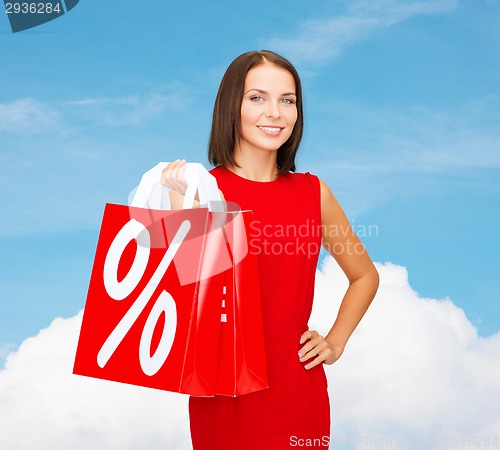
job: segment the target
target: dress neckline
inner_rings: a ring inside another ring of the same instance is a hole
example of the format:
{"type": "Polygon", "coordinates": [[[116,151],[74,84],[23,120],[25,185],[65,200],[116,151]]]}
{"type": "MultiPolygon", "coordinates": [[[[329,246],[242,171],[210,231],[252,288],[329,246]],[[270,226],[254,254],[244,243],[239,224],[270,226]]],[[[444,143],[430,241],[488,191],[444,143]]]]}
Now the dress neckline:
{"type": "Polygon", "coordinates": [[[219,166],[221,167],[227,172],[231,174],[231,175],[244,181],[250,183],[258,184],[262,185],[275,183],[280,180],[281,175],[278,174],[275,180],[265,181],[261,181],[253,180],[249,179],[237,174],[226,167],[224,166],[219,166]]]}

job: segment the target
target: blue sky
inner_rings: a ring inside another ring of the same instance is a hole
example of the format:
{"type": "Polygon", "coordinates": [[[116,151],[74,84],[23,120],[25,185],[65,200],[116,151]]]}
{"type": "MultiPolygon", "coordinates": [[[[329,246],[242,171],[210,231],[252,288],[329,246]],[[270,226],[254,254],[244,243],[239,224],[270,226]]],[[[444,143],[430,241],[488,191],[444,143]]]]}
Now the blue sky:
{"type": "Polygon", "coordinates": [[[3,217],[0,223],[0,358],[59,316],[71,317],[83,308],[104,203],[123,203],[144,172],[158,162],[182,157],[208,165],[206,151],[213,102],[222,73],[234,57],[247,50],[266,48],[282,53],[298,67],[304,85],[305,133],[297,170],[313,172],[328,183],[360,234],[371,225],[371,235],[361,237],[374,261],[400,264],[408,269],[410,285],[423,297],[449,298],[466,313],[481,335],[488,336],[500,330],[499,288],[500,168],[500,2],[496,0],[359,1],[273,2],[256,1],[240,4],[232,2],[101,2],[86,0],[62,18],[22,33],[12,34],[6,16],[0,17],[0,208],[3,217]]]}

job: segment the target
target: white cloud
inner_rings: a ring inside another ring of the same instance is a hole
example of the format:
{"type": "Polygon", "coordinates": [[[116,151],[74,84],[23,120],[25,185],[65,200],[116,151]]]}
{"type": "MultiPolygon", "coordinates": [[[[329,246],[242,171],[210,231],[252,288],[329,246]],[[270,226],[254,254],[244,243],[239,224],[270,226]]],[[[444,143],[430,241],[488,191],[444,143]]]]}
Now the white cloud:
{"type": "Polygon", "coordinates": [[[112,98],[77,99],[73,102],[52,101],[44,102],[34,99],[19,99],[10,103],[0,103],[0,178],[2,182],[0,189],[0,209],[5,212],[0,227],[0,235],[36,234],[55,231],[96,228],[105,202],[126,202],[127,195],[146,170],[160,159],[199,158],[199,150],[206,140],[205,131],[199,127],[194,129],[191,122],[197,115],[197,105],[190,105],[191,99],[188,88],[180,83],[172,83],[149,93],[112,98]]]}
{"type": "Polygon", "coordinates": [[[142,95],[135,95],[113,98],[88,98],[65,102],[45,102],[32,98],[22,98],[10,102],[0,103],[0,131],[11,133],[48,133],[74,131],[82,128],[81,120],[85,119],[95,125],[112,127],[127,126],[139,126],[147,123],[152,119],[159,117],[167,111],[183,111],[189,106],[192,99],[187,93],[185,87],[178,83],[173,83],[166,88],[166,92],[154,92],[142,95]],[[71,129],[67,122],[74,123],[71,129]]]}
{"type": "Polygon", "coordinates": [[[500,133],[498,128],[500,99],[496,96],[465,102],[451,110],[432,108],[423,105],[375,107],[350,101],[325,102],[328,106],[315,106],[311,113],[311,127],[304,141],[303,149],[314,146],[316,153],[314,159],[299,150],[299,171],[309,170],[325,180],[348,208],[349,216],[354,219],[398,197],[404,196],[411,199],[415,196],[432,195],[449,190],[457,178],[475,192],[497,191],[497,184],[489,174],[500,168],[500,133]],[[309,135],[316,141],[316,136],[322,136],[319,142],[311,142],[309,135]],[[331,131],[325,134],[321,132],[326,127],[331,131]]]}
{"type": "Polygon", "coordinates": [[[8,355],[12,353],[16,348],[16,345],[12,343],[3,343],[1,344],[0,345],[0,368],[4,367],[3,366],[3,363],[8,355]]]}
{"type": "Polygon", "coordinates": [[[444,13],[456,8],[458,4],[458,0],[422,0],[412,1],[390,0],[360,0],[352,3],[350,10],[357,15],[368,15],[379,14],[386,18],[387,21],[393,23],[404,20],[416,14],[435,14],[444,13]]]}
{"type": "Polygon", "coordinates": [[[157,93],[146,95],[136,95],[119,98],[91,98],[73,101],[65,104],[70,107],[72,112],[100,125],[111,126],[136,126],[144,124],[149,120],[160,116],[166,111],[176,111],[185,109],[190,101],[189,97],[182,91],[167,94],[157,93]]]}
{"type": "MultiPolygon", "coordinates": [[[[418,448],[425,450],[449,447],[444,440],[457,436],[474,438],[491,437],[500,429],[500,378],[500,334],[481,339],[463,311],[447,299],[422,298],[409,286],[406,268],[389,263],[377,265],[381,278],[381,286],[374,302],[351,339],[343,356],[335,365],[326,367],[332,406],[332,433],[335,441],[355,450],[369,447],[368,439],[385,439],[385,448],[402,449],[396,439],[420,439],[418,448]],[[436,446],[432,439],[441,439],[443,444],[436,446]]],[[[2,446],[11,449],[120,449],[155,448],[182,450],[190,448],[186,396],[76,376],[71,372],[81,318],[81,314],[70,319],[57,319],[37,336],[26,340],[16,352],[8,357],[5,369],[0,372],[0,422],[2,426],[2,446]]],[[[310,325],[325,333],[331,325],[348,282],[334,261],[329,257],[317,273],[316,298],[310,325]]]]}
{"type": "MultiPolygon", "coordinates": [[[[381,279],[379,292],[360,325],[353,335],[343,356],[335,365],[327,368],[331,397],[333,424],[332,433],[339,443],[350,443],[352,448],[359,449],[369,447],[367,439],[385,439],[385,448],[401,449],[405,446],[397,444],[398,439],[420,439],[420,449],[446,448],[445,441],[453,436],[476,438],[495,435],[500,427],[500,333],[487,338],[478,337],[476,328],[468,321],[463,311],[447,299],[422,298],[410,287],[406,268],[389,263],[377,264],[381,279]],[[435,445],[432,438],[441,439],[441,445],[435,445]]],[[[328,332],[348,281],[333,259],[329,257],[318,274],[316,302],[311,322],[323,332],[328,332]]]]}
{"type": "Polygon", "coordinates": [[[0,129],[12,133],[45,133],[60,129],[62,125],[62,121],[60,112],[50,106],[32,98],[22,98],[10,102],[0,103],[0,129]]]}
{"type": "Polygon", "coordinates": [[[41,331],[37,336],[24,341],[18,351],[7,358],[6,367],[0,374],[0,422],[2,426],[2,448],[13,450],[100,449],[165,449],[180,450],[190,448],[187,408],[187,396],[71,375],[81,318],[80,314],[70,319],[56,319],[48,328],[41,331]]]}
{"type": "Polygon", "coordinates": [[[323,19],[307,20],[300,28],[298,36],[283,38],[274,38],[268,41],[268,47],[285,54],[296,63],[314,61],[318,62],[330,60],[339,56],[345,47],[353,43],[364,39],[373,32],[379,29],[385,28],[408,19],[412,16],[422,14],[440,14],[454,9],[457,4],[455,0],[407,1],[393,0],[353,1],[346,14],[323,19]]]}
{"type": "Polygon", "coordinates": [[[374,108],[368,105],[359,105],[339,101],[333,109],[332,115],[339,117],[340,122],[333,148],[349,147],[349,151],[345,151],[344,161],[341,154],[335,158],[343,170],[382,172],[410,172],[433,173],[466,170],[469,174],[471,169],[500,168],[500,133],[497,126],[500,116],[497,111],[500,104],[499,98],[492,97],[465,103],[452,111],[420,106],[380,107],[374,108]],[[357,133],[342,140],[342,131],[340,127],[347,129],[356,129],[357,133]]]}

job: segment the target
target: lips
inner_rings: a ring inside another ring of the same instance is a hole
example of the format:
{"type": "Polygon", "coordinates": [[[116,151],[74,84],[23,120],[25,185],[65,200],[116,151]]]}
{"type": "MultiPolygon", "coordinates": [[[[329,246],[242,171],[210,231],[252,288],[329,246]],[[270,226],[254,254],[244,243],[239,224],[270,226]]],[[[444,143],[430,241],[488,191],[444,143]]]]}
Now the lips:
{"type": "Polygon", "coordinates": [[[284,127],[268,126],[257,126],[257,127],[269,136],[278,136],[284,127]]]}
{"type": "Polygon", "coordinates": [[[272,132],[277,132],[284,128],[283,127],[279,127],[265,126],[258,126],[258,128],[263,129],[261,130],[272,132]]]}

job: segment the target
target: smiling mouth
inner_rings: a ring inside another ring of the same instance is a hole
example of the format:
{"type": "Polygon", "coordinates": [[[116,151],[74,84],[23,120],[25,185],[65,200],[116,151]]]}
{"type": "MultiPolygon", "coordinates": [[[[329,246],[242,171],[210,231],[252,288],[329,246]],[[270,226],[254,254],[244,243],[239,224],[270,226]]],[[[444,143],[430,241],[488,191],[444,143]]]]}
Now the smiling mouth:
{"type": "Polygon", "coordinates": [[[266,132],[275,133],[276,133],[282,130],[284,128],[282,127],[278,127],[262,126],[258,126],[258,128],[266,132]]]}

